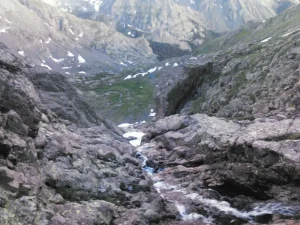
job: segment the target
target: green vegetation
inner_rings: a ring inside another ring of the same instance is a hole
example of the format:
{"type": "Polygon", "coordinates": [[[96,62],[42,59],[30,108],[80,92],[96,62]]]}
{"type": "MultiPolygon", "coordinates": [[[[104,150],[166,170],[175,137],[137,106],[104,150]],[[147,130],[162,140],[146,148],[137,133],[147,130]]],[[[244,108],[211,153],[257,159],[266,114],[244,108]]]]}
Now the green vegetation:
{"type": "Polygon", "coordinates": [[[227,93],[227,97],[230,99],[234,97],[242,88],[246,86],[247,82],[246,75],[246,71],[242,71],[240,72],[235,76],[235,80],[231,87],[228,91],[227,93]]]}
{"type": "Polygon", "coordinates": [[[200,97],[193,101],[192,102],[191,113],[193,114],[201,112],[201,109],[202,105],[205,101],[205,96],[200,96],[200,97]]]}
{"type": "Polygon", "coordinates": [[[115,74],[99,74],[95,76],[81,81],[78,86],[86,95],[92,105],[106,117],[116,123],[140,121],[141,120],[145,120],[154,104],[153,86],[148,76],[143,77],[139,76],[133,79],[124,80],[124,76],[115,74]]]}

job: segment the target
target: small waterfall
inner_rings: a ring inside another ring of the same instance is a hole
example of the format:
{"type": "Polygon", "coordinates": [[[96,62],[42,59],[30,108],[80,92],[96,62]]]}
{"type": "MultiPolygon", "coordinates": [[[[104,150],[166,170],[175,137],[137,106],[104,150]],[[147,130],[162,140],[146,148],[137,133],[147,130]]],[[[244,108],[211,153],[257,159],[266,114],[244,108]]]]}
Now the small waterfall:
{"type": "Polygon", "coordinates": [[[188,189],[181,186],[176,179],[172,180],[166,180],[163,175],[165,170],[153,168],[147,165],[148,158],[145,153],[150,151],[156,147],[147,143],[140,146],[141,139],[144,134],[136,131],[132,131],[124,135],[128,137],[136,136],[137,140],[133,140],[131,143],[136,147],[137,155],[141,162],[141,166],[144,172],[150,177],[154,184],[154,187],[169,206],[177,210],[182,221],[200,221],[206,224],[215,224],[213,217],[217,214],[223,214],[228,215],[253,223],[255,217],[267,215],[280,214],[278,215],[289,216],[300,215],[300,206],[289,206],[282,203],[260,203],[253,205],[251,210],[247,211],[242,211],[232,207],[229,202],[214,199],[206,198],[197,193],[195,193],[188,189]],[[193,202],[201,205],[206,213],[206,215],[202,215],[189,209],[189,205],[193,202]]]}

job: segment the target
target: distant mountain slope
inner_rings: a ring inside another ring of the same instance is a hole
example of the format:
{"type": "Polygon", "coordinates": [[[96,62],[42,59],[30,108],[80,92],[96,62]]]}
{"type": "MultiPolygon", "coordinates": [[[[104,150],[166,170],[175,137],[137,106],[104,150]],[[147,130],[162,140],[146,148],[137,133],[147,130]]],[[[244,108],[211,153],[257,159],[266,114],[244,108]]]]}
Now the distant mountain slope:
{"type": "Polygon", "coordinates": [[[300,32],[300,5],[292,8],[277,16],[262,22],[253,23],[249,23],[237,30],[220,37],[206,41],[196,50],[194,54],[201,54],[225,50],[231,47],[236,46],[259,44],[266,44],[272,41],[281,41],[288,38],[292,34],[300,32]]]}
{"type": "Polygon", "coordinates": [[[73,73],[77,74],[96,73],[103,71],[113,71],[117,72],[132,66],[133,62],[139,64],[152,62],[155,58],[147,41],[142,38],[135,39],[129,38],[116,31],[102,22],[81,19],[68,13],[60,11],[56,8],[37,0],[10,0],[10,1],[0,1],[0,40],[4,43],[19,56],[26,59],[32,64],[37,65],[41,65],[49,69],[69,74],[73,73]]]}
{"type": "Polygon", "coordinates": [[[57,4],[62,10],[71,12],[79,17],[86,18],[114,23],[117,30],[130,37],[135,38],[143,35],[152,41],[173,44],[179,44],[182,49],[190,49],[191,44],[197,45],[202,43],[206,34],[206,30],[211,30],[215,32],[223,32],[235,29],[249,21],[261,21],[274,16],[288,8],[300,2],[299,0],[266,0],[262,1],[258,0],[200,0],[196,1],[192,0],[166,0],[162,1],[150,0],[145,1],[135,0],[108,0],[104,1],[98,0],[57,0],[57,4]]]}

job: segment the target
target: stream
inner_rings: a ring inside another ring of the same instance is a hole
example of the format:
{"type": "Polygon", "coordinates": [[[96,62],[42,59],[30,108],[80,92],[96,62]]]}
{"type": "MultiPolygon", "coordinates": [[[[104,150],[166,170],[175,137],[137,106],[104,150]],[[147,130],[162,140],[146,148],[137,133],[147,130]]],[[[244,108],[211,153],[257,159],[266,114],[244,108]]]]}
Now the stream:
{"type": "Polygon", "coordinates": [[[183,182],[171,175],[174,171],[172,167],[159,169],[150,167],[147,163],[148,159],[147,155],[151,155],[151,151],[156,147],[151,143],[141,143],[142,138],[145,134],[129,124],[121,125],[119,127],[123,128],[128,132],[123,135],[126,138],[131,137],[130,143],[136,148],[137,153],[137,157],[140,161],[143,170],[149,178],[153,181],[154,187],[164,200],[166,205],[174,211],[177,211],[181,221],[199,221],[199,224],[236,224],[235,221],[241,221],[237,224],[261,224],[266,222],[273,215],[278,215],[282,218],[296,216],[294,215],[300,216],[300,206],[286,205],[284,203],[272,202],[259,202],[251,204],[251,207],[246,210],[240,210],[231,206],[231,204],[223,198],[214,198],[208,197],[207,193],[220,196],[216,191],[209,189],[203,189],[195,191],[189,188],[187,188],[189,184],[183,182]],[[199,213],[199,204],[201,207],[203,213],[199,213]],[[223,218],[228,219],[224,222],[223,218]]]}

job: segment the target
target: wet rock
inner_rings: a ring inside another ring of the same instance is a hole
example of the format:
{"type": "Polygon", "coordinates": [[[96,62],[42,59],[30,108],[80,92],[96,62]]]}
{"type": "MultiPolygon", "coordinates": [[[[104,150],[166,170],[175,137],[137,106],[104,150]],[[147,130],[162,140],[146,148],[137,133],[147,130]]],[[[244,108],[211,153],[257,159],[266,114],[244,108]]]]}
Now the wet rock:
{"type": "MultiPolygon", "coordinates": [[[[165,167],[164,171],[151,175],[160,182],[154,184],[167,200],[172,199],[186,207],[186,216],[194,216],[195,209],[202,215],[214,215],[217,224],[226,224],[232,221],[236,224],[244,224],[249,220],[237,212],[232,206],[241,210],[251,212],[253,203],[270,201],[287,202],[291,209],[295,208],[293,203],[300,204],[296,194],[299,190],[297,178],[300,171],[299,164],[299,119],[258,119],[254,121],[245,123],[238,123],[229,120],[198,114],[189,116],[175,115],[158,121],[149,127],[147,135],[149,141],[145,145],[143,153],[148,158],[147,165],[154,167],[159,164],[165,167]],[[172,129],[173,118],[176,124],[180,124],[184,121],[194,121],[184,126],[178,126],[177,129],[172,129]],[[187,200],[185,196],[192,199],[192,203],[187,200]],[[233,210],[231,215],[229,210],[233,210]],[[207,190],[215,190],[213,192],[207,190]]],[[[283,210],[276,209],[271,207],[267,209],[274,213],[259,214],[253,213],[255,219],[260,223],[270,223],[273,219],[272,214],[278,213],[283,215],[287,213],[283,210]]],[[[297,216],[294,211],[294,218],[297,216]]]]}

